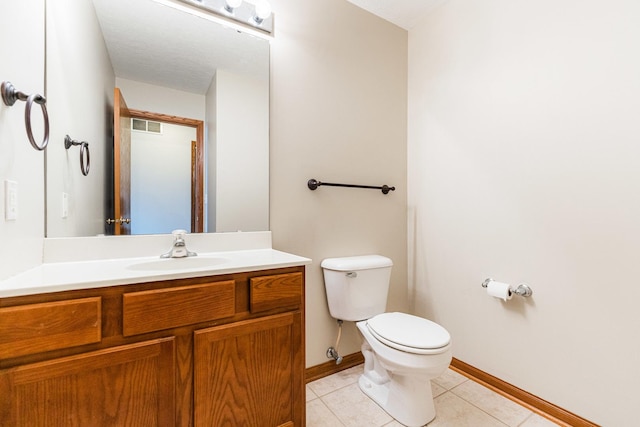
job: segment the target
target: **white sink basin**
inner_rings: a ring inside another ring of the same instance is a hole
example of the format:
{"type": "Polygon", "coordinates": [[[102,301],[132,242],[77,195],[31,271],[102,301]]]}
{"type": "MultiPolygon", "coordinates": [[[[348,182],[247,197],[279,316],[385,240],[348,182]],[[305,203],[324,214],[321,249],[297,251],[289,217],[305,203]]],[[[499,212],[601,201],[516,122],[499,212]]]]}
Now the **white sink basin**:
{"type": "Polygon", "coordinates": [[[151,261],[147,261],[129,265],[126,268],[130,270],[143,271],[163,271],[174,270],[197,269],[211,267],[226,263],[228,260],[224,258],[206,257],[185,257],[183,258],[173,258],[159,259],[151,261]]]}

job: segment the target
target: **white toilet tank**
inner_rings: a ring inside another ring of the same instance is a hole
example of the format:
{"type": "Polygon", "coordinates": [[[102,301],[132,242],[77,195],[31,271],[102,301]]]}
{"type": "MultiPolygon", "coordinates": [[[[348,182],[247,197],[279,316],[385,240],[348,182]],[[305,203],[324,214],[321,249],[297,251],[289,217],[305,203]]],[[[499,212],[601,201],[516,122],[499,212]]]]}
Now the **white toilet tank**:
{"type": "Polygon", "coordinates": [[[330,313],[333,318],[348,321],[360,321],[385,312],[391,272],[391,268],[393,264],[391,259],[378,255],[361,256],[334,258],[329,258],[322,261],[321,265],[323,269],[324,279],[330,313]]]}

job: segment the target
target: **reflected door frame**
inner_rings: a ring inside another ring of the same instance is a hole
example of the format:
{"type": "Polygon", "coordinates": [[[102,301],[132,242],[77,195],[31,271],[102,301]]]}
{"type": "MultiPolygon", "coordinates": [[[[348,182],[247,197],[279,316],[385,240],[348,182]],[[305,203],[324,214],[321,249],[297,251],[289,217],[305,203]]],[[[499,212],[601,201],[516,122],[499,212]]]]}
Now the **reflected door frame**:
{"type": "Polygon", "coordinates": [[[131,118],[135,118],[166,123],[185,126],[195,128],[196,132],[195,151],[193,155],[194,163],[194,167],[192,175],[191,226],[191,232],[195,232],[200,233],[204,231],[204,122],[199,120],[133,109],[129,109],[129,114],[131,118]]]}
{"type": "Polygon", "coordinates": [[[131,148],[131,120],[130,111],[120,90],[116,87],[114,90],[114,128],[113,151],[113,217],[107,220],[107,224],[113,224],[113,235],[126,235],[130,234],[130,170],[131,148]]]}

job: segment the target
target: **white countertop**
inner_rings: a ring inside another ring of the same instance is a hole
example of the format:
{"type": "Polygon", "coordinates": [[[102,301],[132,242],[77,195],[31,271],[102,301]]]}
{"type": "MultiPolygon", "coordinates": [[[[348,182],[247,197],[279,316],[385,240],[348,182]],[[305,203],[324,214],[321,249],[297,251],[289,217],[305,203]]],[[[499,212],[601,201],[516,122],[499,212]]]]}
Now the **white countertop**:
{"type": "Polygon", "coordinates": [[[46,263],[0,282],[0,298],[36,294],[103,287],[156,281],[224,274],[289,267],[310,264],[310,259],[271,249],[259,249],[199,253],[198,256],[178,259],[161,259],[157,256],[145,257],[135,257],[67,262],[54,262],[46,263]]]}

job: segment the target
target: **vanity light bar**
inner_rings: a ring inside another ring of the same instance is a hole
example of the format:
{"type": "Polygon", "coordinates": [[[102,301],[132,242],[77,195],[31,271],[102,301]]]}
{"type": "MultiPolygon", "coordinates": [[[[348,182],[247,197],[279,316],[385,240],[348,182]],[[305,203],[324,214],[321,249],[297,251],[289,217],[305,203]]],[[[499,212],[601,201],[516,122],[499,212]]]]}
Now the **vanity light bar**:
{"type": "Polygon", "coordinates": [[[157,2],[225,25],[230,26],[243,32],[268,38],[273,36],[274,19],[271,11],[271,7],[267,0],[257,0],[255,5],[246,1],[238,0],[154,0],[157,2]],[[179,4],[180,3],[190,6],[179,7],[183,5],[179,4]]]}

